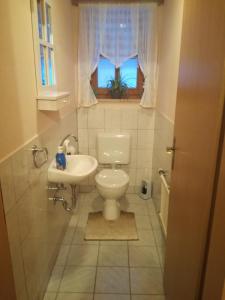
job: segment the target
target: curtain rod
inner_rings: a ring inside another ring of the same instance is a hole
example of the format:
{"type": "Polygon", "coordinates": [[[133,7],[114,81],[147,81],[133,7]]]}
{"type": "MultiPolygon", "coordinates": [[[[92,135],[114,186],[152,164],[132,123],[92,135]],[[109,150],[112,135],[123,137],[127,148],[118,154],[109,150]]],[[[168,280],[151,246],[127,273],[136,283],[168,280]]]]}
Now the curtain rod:
{"type": "Polygon", "coordinates": [[[104,3],[102,2],[114,3],[118,3],[116,2],[123,3],[129,3],[142,2],[140,3],[153,2],[158,3],[158,5],[159,5],[163,4],[164,0],[111,0],[113,1],[109,0],[99,0],[101,1],[97,0],[71,0],[72,4],[78,6],[80,2],[81,3],[93,3],[97,2],[104,3]]]}

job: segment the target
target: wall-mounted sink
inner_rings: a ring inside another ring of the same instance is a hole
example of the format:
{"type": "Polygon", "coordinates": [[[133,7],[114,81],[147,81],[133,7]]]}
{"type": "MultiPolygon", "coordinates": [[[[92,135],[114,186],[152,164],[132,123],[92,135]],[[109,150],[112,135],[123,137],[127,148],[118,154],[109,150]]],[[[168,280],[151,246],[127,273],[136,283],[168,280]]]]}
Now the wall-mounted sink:
{"type": "Polygon", "coordinates": [[[67,165],[66,170],[58,170],[56,167],[56,163],[55,159],[52,161],[48,169],[48,180],[49,182],[60,183],[66,183],[74,185],[80,182],[86,178],[90,175],[97,169],[98,163],[96,159],[94,157],[86,155],[66,155],[67,165]]]}

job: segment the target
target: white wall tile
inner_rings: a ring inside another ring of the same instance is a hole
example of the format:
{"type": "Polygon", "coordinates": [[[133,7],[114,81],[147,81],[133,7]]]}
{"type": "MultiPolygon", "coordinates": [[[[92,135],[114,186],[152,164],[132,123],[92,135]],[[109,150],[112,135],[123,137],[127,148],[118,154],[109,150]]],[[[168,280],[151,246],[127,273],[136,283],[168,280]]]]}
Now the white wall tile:
{"type": "Polygon", "coordinates": [[[152,109],[147,109],[141,108],[138,113],[138,129],[154,129],[154,127],[155,111],[152,109]]]}
{"type": "Polygon", "coordinates": [[[137,163],[137,150],[135,149],[131,149],[130,156],[130,160],[129,167],[134,168],[136,167],[137,163]]]}
{"type": "Polygon", "coordinates": [[[88,129],[88,137],[89,145],[89,149],[96,149],[97,143],[96,144],[97,140],[97,137],[98,133],[103,133],[104,131],[104,129],[88,129]]]}
{"type": "Polygon", "coordinates": [[[151,168],[139,168],[141,169],[137,169],[136,176],[136,186],[140,186],[142,180],[145,179],[149,179],[147,180],[151,181],[151,168]]]}
{"type": "Polygon", "coordinates": [[[124,169],[129,176],[129,186],[135,186],[136,182],[136,170],[138,169],[134,168],[124,168],[124,169]]]}
{"type": "Polygon", "coordinates": [[[96,158],[97,158],[97,153],[96,149],[91,149],[89,148],[88,152],[90,156],[92,156],[96,158]]]}
{"type": "Polygon", "coordinates": [[[94,105],[93,107],[89,108],[88,113],[88,128],[93,129],[97,128],[102,129],[105,127],[104,121],[105,119],[104,112],[104,108],[97,106],[99,105],[94,105]]]}
{"type": "Polygon", "coordinates": [[[122,111],[121,128],[124,129],[137,129],[138,117],[138,110],[136,109],[125,109],[122,111]]]}
{"type": "Polygon", "coordinates": [[[112,133],[117,134],[121,132],[121,130],[120,129],[112,128],[106,128],[103,130],[107,133],[112,133]]]}
{"type": "Polygon", "coordinates": [[[154,131],[152,130],[138,130],[138,137],[137,148],[140,149],[146,149],[153,148],[154,136],[154,131]]]}
{"type": "Polygon", "coordinates": [[[86,155],[90,154],[89,153],[88,148],[85,148],[79,147],[79,154],[86,155]]]}
{"type": "Polygon", "coordinates": [[[123,129],[122,128],[121,133],[125,133],[130,134],[131,140],[131,148],[133,149],[137,149],[137,130],[127,130],[123,129]]]}
{"type": "Polygon", "coordinates": [[[30,153],[23,148],[24,149],[19,150],[12,158],[13,176],[14,180],[15,192],[16,196],[16,200],[19,200],[28,187],[29,185],[28,166],[28,155],[31,155],[31,153],[30,153]]]}
{"type": "Polygon", "coordinates": [[[8,159],[1,164],[0,169],[0,173],[2,192],[3,196],[4,206],[5,213],[6,213],[14,206],[16,202],[14,185],[13,178],[13,174],[12,170],[11,159],[8,159]]]}
{"type": "Polygon", "coordinates": [[[121,126],[121,110],[118,108],[109,109],[105,108],[105,128],[108,129],[112,129],[116,130],[116,129],[120,130],[121,126]]]}
{"type": "Polygon", "coordinates": [[[152,149],[147,149],[149,150],[137,150],[137,168],[141,168],[150,167],[152,160],[152,149]]]}
{"type": "Polygon", "coordinates": [[[79,129],[84,129],[88,128],[88,108],[80,108],[77,110],[78,118],[78,123],[79,125],[78,124],[79,129]]]}
{"type": "Polygon", "coordinates": [[[79,147],[80,149],[84,148],[88,148],[88,130],[86,129],[78,129],[78,133],[79,147]]]}

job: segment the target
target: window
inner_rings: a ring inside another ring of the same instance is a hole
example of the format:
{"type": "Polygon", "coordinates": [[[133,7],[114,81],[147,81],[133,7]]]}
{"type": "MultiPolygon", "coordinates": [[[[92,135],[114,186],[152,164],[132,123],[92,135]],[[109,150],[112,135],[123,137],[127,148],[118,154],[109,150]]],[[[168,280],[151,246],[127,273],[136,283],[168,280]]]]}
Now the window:
{"type": "Polygon", "coordinates": [[[134,99],[141,98],[143,92],[144,76],[142,72],[138,63],[138,58],[134,57],[127,60],[117,69],[110,61],[110,60],[102,56],[101,56],[99,60],[98,67],[92,75],[91,80],[91,85],[94,92],[97,98],[123,98],[134,99]],[[120,83],[121,90],[117,85],[120,83]],[[114,89],[111,88],[114,83],[114,89]]]}
{"type": "Polygon", "coordinates": [[[49,0],[33,0],[33,12],[34,12],[33,16],[34,38],[33,36],[34,41],[36,62],[36,72],[38,83],[38,88],[41,90],[52,90],[56,84],[55,74],[54,55],[53,33],[52,30],[52,23],[51,6],[49,0]]]}

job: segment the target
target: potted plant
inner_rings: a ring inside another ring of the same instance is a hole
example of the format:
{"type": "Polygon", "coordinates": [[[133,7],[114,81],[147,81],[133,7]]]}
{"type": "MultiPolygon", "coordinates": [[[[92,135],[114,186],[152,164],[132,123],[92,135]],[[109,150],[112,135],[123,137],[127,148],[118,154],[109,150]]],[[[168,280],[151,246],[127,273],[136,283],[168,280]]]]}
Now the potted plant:
{"type": "Polygon", "coordinates": [[[114,79],[109,80],[108,83],[107,87],[112,98],[114,99],[118,99],[123,98],[126,94],[126,90],[127,92],[128,87],[124,79],[119,75],[118,76],[118,77],[114,79]]]}

